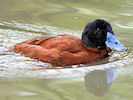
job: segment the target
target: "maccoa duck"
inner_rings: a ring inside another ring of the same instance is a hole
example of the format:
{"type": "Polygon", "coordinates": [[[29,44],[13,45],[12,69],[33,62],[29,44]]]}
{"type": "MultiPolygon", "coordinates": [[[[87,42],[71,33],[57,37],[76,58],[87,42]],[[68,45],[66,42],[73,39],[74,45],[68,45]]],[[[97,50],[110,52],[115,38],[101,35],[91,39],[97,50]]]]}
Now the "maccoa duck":
{"type": "Polygon", "coordinates": [[[37,37],[18,44],[13,47],[13,51],[16,53],[20,53],[25,56],[31,58],[40,60],[40,61],[49,63],[54,64],[61,66],[76,65],[80,64],[84,64],[101,59],[102,58],[107,57],[108,53],[112,51],[111,50],[110,48],[114,49],[118,51],[123,51],[127,49],[119,42],[113,32],[112,28],[110,24],[104,20],[98,19],[95,20],[87,23],[82,34],[82,36],[81,38],[73,35],[59,35],[51,36],[49,35],[37,37]]]}

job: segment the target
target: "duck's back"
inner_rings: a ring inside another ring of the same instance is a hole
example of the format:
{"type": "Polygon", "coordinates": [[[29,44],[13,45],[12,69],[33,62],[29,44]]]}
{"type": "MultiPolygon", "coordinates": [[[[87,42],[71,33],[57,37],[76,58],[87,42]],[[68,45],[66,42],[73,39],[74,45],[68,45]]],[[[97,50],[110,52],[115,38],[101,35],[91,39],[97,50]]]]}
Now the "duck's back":
{"type": "Polygon", "coordinates": [[[43,36],[37,37],[33,39],[29,40],[25,42],[22,43],[24,43],[32,45],[40,46],[45,49],[50,49],[48,50],[53,49],[58,49],[60,51],[67,51],[75,53],[81,51],[82,46],[81,43],[81,38],[78,37],[73,35],[58,35],[54,36],[46,35],[47,36],[43,36]]]}

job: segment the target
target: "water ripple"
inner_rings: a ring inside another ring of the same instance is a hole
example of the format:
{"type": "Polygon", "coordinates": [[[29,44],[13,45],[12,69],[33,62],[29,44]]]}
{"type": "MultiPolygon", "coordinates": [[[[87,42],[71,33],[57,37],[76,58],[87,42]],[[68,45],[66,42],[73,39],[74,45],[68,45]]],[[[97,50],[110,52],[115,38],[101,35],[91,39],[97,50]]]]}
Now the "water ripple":
{"type": "MultiPolygon", "coordinates": [[[[7,52],[3,52],[0,56],[0,70],[1,74],[0,75],[1,79],[19,79],[28,77],[41,78],[66,78],[79,77],[83,76],[89,71],[98,70],[96,69],[103,70],[108,68],[117,67],[122,67],[128,65],[133,62],[133,58],[132,56],[133,52],[127,53],[128,52],[124,52],[118,53],[120,52],[116,52],[109,58],[109,62],[107,63],[106,61],[104,64],[94,65],[79,65],[81,66],[75,65],[71,67],[73,68],[67,68],[63,69],[63,68],[58,66],[54,66],[50,64],[41,62],[36,60],[31,59],[27,57],[24,57],[18,54],[7,52]],[[53,68],[51,67],[55,67],[58,69],[53,69],[45,70],[43,69],[49,68],[53,68]],[[34,72],[33,70],[34,68],[34,72]]],[[[15,44],[33,37],[39,36],[42,34],[34,34],[30,32],[26,32],[30,30],[32,31],[45,32],[43,31],[44,29],[46,33],[50,33],[55,34],[60,33],[64,34],[65,33],[69,33],[78,35],[77,32],[78,31],[66,30],[66,29],[64,30],[54,27],[43,25],[36,25],[26,24],[15,22],[12,23],[4,22],[5,23],[1,23],[0,25],[4,26],[8,26],[8,28],[6,29],[0,29],[0,38],[1,40],[0,45],[4,45],[9,46],[15,44]],[[13,29],[10,27],[10,24],[14,26],[15,28],[15,30],[11,30],[13,29]],[[19,29],[28,30],[26,31],[19,31],[19,29]],[[16,31],[16,27],[18,27],[17,29],[16,31]]],[[[117,25],[121,26],[122,25],[117,24],[117,25]]]]}

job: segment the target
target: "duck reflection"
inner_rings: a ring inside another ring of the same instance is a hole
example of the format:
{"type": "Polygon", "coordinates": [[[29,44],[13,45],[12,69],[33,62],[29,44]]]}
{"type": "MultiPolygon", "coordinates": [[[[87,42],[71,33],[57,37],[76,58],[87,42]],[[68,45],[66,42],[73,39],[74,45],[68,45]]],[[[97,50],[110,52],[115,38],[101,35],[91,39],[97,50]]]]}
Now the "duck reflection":
{"type": "Polygon", "coordinates": [[[109,92],[111,85],[115,79],[118,72],[116,69],[108,69],[106,70],[97,70],[87,73],[84,78],[85,82],[85,86],[88,92],[92,93],[93,94],[98,97],[104,96],[107,92],[109,92]]]}

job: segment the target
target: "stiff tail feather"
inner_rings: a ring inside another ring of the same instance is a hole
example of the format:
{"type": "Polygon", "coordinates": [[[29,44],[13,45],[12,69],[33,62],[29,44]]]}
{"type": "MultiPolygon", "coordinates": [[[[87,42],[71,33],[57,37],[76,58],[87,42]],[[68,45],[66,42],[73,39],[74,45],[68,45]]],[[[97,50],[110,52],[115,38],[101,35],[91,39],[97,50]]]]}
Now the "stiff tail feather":
{"type": "Polygon", "coordinates": [[[0,53],[5,52],[13,52],[14,51],[14,47],[10,46],[11,47],[4,46],[0,46],[0,53]]]}

